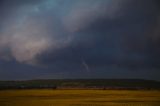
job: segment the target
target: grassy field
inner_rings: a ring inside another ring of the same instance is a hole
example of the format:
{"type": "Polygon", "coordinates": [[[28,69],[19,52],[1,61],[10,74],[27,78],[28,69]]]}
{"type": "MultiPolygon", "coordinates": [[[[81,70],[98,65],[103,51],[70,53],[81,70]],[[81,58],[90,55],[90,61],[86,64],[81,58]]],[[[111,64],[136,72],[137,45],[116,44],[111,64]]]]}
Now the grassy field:
{"type": "Polygon", "coordinates": [[[7,90],[5,91],[0,91],[0,106],[160,106],[160,91],[138,91],[118,90],[7,90]]]}

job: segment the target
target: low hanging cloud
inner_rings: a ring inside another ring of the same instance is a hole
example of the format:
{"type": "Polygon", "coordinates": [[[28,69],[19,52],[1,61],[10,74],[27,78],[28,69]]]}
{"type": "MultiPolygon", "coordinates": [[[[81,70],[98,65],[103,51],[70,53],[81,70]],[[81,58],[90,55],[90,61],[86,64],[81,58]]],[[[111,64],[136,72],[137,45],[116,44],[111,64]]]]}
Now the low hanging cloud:
{"type": "MultiPolygon", "coordinates": [[[[32,2],[32,0],[26,1],[28,0],[21,1],[17,0],[12,3],[10,3],[14,1],[5,0],[0,9],[0,13],[3,17],[0,17],[0,21],[2,22],[0,26],[0,58],[9,59],[14,59],[19,62],[30,64],[35,64],[39,62],[41,58],[52,59],[54,62],[56,58],[61,60],[70,61],[75,61],[79,59],[84,58],[85,63],[94,64],[90,61],[97,61],[102,64],[108,64],[108,58],[112,58],[110,63],[116,64],[125,64],[129,61],[139,61],[143,62],[152,58],[154,53],[150,53],[151,52],[148,47],[148,38],[159,38],[159,21],[159,11],[158,6],[154,5],[158,2],[149,0],[82,0],[44,0],[36,1],[32,2]],[[73,46],[81,56],[74,55],[70,55],[73,51],[73,46]],[[144,20],[146,16],[148,20],[144,20]],[[158,20],[158,21],[154,22],[154,19],[158,20]],[[146,53],[145,53],[148,49],[149,53],[146,53]],[[149,28],[152,31],[148,31],[149,28]],[[102,60],[103,63],[99,62],[102,60]],[[134,58],[136,56],[137,60],[134,58]],[[87,48],[92,50],[85,49],[87,48]],[[149,27],[152,26],[153,28],[149,27]]],[[[154,48],[154,52],[158,52],[158,50],[154,48]]],[[[159,43],[159,40],[155,41],[159,43]]]]}
{"type": "Polygon", "coordinates": [[[12,12],[12,13],[16,13],[16,15],[11,14],[10,16],[6,17],[5,25],[1,26],[2,29],[0,33],[0,58],[7,59],[14,59],[19,62],[30,64],[37,64],[38,60],[37,59],[38,56],[50,50],[54,50],[63,47],[69,41],[65,38],[67,37],[61,38],[59,38],[60,32],[56,31],[57,27],[59,27],[53,16],[48,13],[39,10],[38,11],[40,3],[35,5],[26,5],[26,7],[25,8],[20,6],[16,8],[12,12]],[[66,41],[63,40],[66,39],[66,41]]]}
{"type": "Polygon", "coordinates": [[[17,60],[17,61],[22,62],[30,62],[35,59],[36,55],[41,54],[39,53],[43,52],[48,49],[51,45],[52,44],[47,33],[45,28],[43,26],[39,26],[39,24],[33,21],[28,21],[25,23],[23,23],[23,26],[16,26],[16,24],[11,25],[10,28],[7,28],[6,32],[2,33],[0,41],[1,47],[1,49],[8,48],[11,56],[17,60]]]}
{"type": "MultiPolygon", "coordinates": [[[[84,1],[80,1],[78,0],[71,5],[72,6],[66,4],[62,10],[62,7],[58,7],[56,6],[60,3],[59,2],[58,0],[48,0],[46,1],[34,2],[33,5],[31,1],[26,3],[21,2],[16,0],[13,4],[9,4],[12,2],[10,1],[4,1],[3,8],[5,13],[1,12],[4,14],[11,14],[5,17],[4,15],[5,24],[1,25],[2,30],[0,33],[0,54],[1,58],[4,57],[8,57],[15,59],[20,62],[29,63],[33,63],[37,61],[37,56],[50,50],[54,51],[54,49],[61,48],[68,45],[68,44],[74,36],[67,34],[63,34],[66,32],[65,29],[74,30],[74,28],[81,29],[79,28],[84,27],[86,26],[98,18],[105,18],[105,12],[107,12],[107,17],[111,18],[116,16],[118,9],[122,6],[121,3],[123,1],[114,2],[111,0],[107,1],[107,2],[102,0],[98,1],[94,0],[84,1]],[[58,14],[60,13],[53,13],[51,12],[57,9],[61,11],[60,12],[64,15],[60,16],[58,14]],[[65,13],[65,9],[68,9],[68,13],[65,13]],[[55,18],[55,17],[60,17],[60,20],[56,19],[55,18]],[[59,23],[53,23],[57,21],[59,21],[59,23]],[[11,7],[10,7],[6,5],[10,5],[11,7]],[[49,3],[53,3],[54,4],[49,4],[49,3]],[[53,18],[48,18],[48,17],[52,17],[53,18]],[[17,7],[16,5],[17,2],[17,7]]],[[[68,1],[68,3],[70,2],[71,3],[73,1],[68,1]]]]}

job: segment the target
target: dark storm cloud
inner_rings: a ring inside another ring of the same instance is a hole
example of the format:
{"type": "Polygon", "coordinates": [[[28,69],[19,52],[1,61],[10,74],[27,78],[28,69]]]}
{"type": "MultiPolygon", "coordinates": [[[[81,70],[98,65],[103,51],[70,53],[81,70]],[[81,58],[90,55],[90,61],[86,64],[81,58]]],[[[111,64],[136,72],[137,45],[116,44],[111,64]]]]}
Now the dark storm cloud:
{"type": "MultiPolygon", "coordinates": [[[[114,75],[115,70],[130,70],[134,69],[139,70],[145,70],[160,69],[160,58],[159,56],[160,52],[159,47],[160,49],[160,4],[159,0],[66,0],[13,0],[15,1],[7,0],[2,0],[0,3],[0,52],[0,58],[8,61],[12,61],[16,60],[18,62],[33,65],[38,68],[34,70],[41,70],[43,66],[47,72],[54,70],[54,72],[74,72],[70,70],[74,70],[78,73],[82,70],[89,72],[90,71],[95,71],[113,70],[114,75]]],[[[32,68],[27,69],[32,71],[32,68]]]]}
{"type": "MultiPolygon", "coordinates": [[[[154,45],[155,41],[151,41],[158,35],[154,35],[155,31],[159,31],[159,27],[157,28],[157,21],[155,21],[159,16],[159,10],[155,0],[155,2],[148,0],[142,0],[140,1],[130,1],[126,7],[127,8],[123,8],[122,14],[117,17],[111,19],[106,17],[107,13],[103,13],[104,18],[100,17],[92,18],[92,22],[85,21],[90,18],[87,17],[92,17],[92,15],[86,16],[85,12],[85,17],[83,15],[83,12],[80,14],[86,19],[82,20],[83,19],[77,20],[73,18],[73,20],[80,21],[80,27],[75,26],[75,23],[78,24],[78,23],[74,22],[73,28],[80,28],[74,32],[73,35],[76,36],[69,46],[65,49],[59,50],[56,55],[50,55],[46,59],[45,55],[43,62],[46,63],[50,62],[54,64],[55,61],[62,61],[62,63],[69,61],[70,64],[77,62],[77,64],[81,64],[81,60],[84,59],[91,66],[111,66],[111,65],[120,67],[133,68],[140,68],[144,69],[151,68],[159,68],[160,59],[156,59],[159,57],[158,53],[159,44],[154,45]],[[153,28],[155,27],[158,29],[153,28]]],[[[72,21],[71,24],[72,26],[72,21]]]]}
{"type": "MultiPolygon", "coordinates": [[[[46,51],[51,50],[55,52],[57,49],[61,49],[65,48],[77,39],[78,41],[79,36],[77,31],[82,29],[86,27],[96,21],[98,19],[103,18],[111,19],[120,15],[115,14],[124,6],[127,1],[125,0],[121,0],[117,2],[110,0],[106,1],[102,0],[98,1],[94,0],[82,1],[77,0],[76,2],[71,0],[67,2],[62,1],[60,2],[56,0],[48,0],[44,1],[32,3],[29,1],[25,1],[21,2],[17,1],[13,2],[5,1],[3,5],[4,8],[2,13],[7,13],[7,15],[2,15],[3,17],[2,21],[1,41],[0,43],[1,57],[11,57],[17,60],[17,61],[32,64],[37,64],[37,56],[42,54],[46,51]],[[8,53],[6,53],[6,48],[8,48],[8,53]],[[111,9],[110,5],[114,6],[111,9]],[[58,14],[56,10],[59,10],[58,14]],[[102,7],[102,9],[99,8],[102,7]],[[6,54],[6,56],[3,55],[6,54]]],[[[82,38],[81,42],[87,38],[82,38]]]]}

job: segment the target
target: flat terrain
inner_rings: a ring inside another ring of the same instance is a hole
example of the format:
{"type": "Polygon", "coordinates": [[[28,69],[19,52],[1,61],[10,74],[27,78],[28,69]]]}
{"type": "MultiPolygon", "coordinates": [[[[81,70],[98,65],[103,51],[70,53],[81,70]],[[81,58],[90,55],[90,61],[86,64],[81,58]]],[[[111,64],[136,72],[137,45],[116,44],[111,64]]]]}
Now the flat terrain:
{"type": "Polygon", "coordinates": [[[146,91],[138,90],[140,91],[128,90],[5,90],[3,91],[4,90],[0,91],[0,106],[160,106],[160,91],[146,91]]]}

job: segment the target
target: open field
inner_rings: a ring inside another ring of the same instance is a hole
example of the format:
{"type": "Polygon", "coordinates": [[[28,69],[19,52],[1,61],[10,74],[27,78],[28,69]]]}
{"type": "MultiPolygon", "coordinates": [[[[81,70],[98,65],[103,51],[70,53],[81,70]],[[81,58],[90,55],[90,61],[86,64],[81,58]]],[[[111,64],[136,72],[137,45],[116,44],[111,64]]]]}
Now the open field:
{"type": "Polygon", "coordinates": [[[126,90],[3,90],[5,91],[0,91],[0,106],[160,106],[160,91],[144,91],[138,90],[140,91],[126,90]]]}

